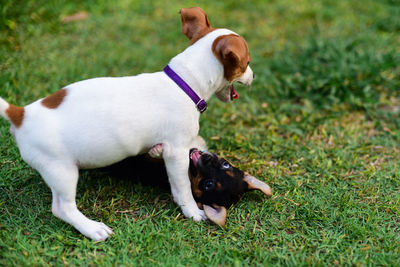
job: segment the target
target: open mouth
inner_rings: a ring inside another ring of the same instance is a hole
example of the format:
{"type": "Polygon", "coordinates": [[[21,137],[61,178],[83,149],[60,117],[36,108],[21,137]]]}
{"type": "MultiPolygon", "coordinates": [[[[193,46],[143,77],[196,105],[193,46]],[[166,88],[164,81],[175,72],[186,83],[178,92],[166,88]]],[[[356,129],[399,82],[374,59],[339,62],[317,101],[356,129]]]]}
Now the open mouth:
{"type": "Polygon", "coordinates": [[[192,149],[190,153],[190,158],[195,168],[196,167],[197,167],[198,160],[199,160],[202,154],[202,152],[196,149],[192,149]]]}
{"type": "Polygon", "coordinates": [[[231,100],[236,99],[240,98],[239,97],[238,93],[235,91],[234,86],[232,83],[229,87],[230,89],[231,94],[230,92],[230,94],[231,100]]]}

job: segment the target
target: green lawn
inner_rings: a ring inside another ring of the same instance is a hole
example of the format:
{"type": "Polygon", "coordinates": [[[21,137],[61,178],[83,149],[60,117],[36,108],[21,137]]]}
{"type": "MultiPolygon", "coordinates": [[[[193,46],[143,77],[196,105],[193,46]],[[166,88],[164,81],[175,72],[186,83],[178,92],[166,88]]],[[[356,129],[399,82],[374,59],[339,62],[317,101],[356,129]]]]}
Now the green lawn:
{"type": "Polygon", "coordinates": [[[92,219],[101,220],[113,228],[115,235],[105,242],[94,243],[51,214],[51,193],[39,175],[22,161],[5,119],[0,121],[0,265],[140,265],[144,266],[221,265],[230,266],[253,265],[400,265],[400,0],[362,1],[329,0],[187,1],[136,1],[132,0],[98,1],[18,1],[4,0],[0,6],[0,95],[13,104],[24,105],[58,90],[69,83],[92,77],[130,75],[161,70],[168,60],[187,46],[189,42],[181,32],[178,10],[182,7],[200,6],[207,12],[214,27],[227,27],[243,35],[248,42],[253,60],[252,67],[256,76],[251,89],[239,88],[240,99],[230,104],[224,104],[213,98],[206,113],[201,117],[201,134],[207,141],[211,150],[224,156],[240,167],[270,184],[274,193],[270,199],[257,192],[251,192],[229,210],[226,228],[221,228],[208,222],[195,223],[183,217],[168,192],[123,180],[115,180],[96,171],[82,171],[76,200],[80,209],[92,219]],[[62,24],[63,17],[84,10],[90,15],[86,20],[62,24]]]}

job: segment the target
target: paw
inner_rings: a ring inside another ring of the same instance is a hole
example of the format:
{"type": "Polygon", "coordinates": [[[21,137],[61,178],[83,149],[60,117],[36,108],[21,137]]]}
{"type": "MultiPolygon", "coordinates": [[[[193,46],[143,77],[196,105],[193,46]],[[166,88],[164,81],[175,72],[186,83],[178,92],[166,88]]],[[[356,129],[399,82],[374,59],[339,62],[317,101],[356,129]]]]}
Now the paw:
{"type": "Polygon", "coordinates": [[[195,222],[203,221],[207,220],[207,216],[206,216],[204,211],[199,209],[197,206],[194,208],[186,210],[182,209],[184,216],[188,218],[192,218],[195,222]]]}
{"type": "Polygon", "coordinates": [[[154,146],[149,150],[149,152],[148,153],[150,157],[155,158],[162,158],[163,149],[162,144],[158,144],[154,146]]]}
{"type": "Polygon", "coordinates": [[[85,225],[84,229],[80,229],[80,232],[87,237],[95,241],[101,241],[105,240],[113,234],[113,233],[112,229],[108,227],[108,226],[101,222],[91,221],[90,219],[90,222],[85,225]]]}

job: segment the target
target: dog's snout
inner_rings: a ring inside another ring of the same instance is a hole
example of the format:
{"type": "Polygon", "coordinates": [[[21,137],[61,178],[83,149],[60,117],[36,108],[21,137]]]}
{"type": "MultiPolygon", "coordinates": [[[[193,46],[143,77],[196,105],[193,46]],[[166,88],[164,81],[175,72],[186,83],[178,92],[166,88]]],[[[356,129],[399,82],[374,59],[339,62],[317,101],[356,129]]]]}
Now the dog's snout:
{"type": "Polygon", "coordinates": [[[207,164],[212,158],[212,154],[208,153],[203,153],[201,157],[201,160],[203,164],[207,164]]]}

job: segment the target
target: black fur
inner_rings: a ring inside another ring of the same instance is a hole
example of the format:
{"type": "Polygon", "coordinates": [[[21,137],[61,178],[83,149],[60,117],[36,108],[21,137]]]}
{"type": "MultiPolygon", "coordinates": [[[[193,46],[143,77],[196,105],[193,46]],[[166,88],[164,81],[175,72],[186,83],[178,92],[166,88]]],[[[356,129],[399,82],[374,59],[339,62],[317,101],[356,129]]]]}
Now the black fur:
{"type": "Polygon", "coordinates": [[[228,207],[239,200],[242,194],[248,191],[248,184],[243,180],[244,176],[244,172],[233,166],[226,160],[212,153],[207,152],[202,154],[196,166],[191,162],[190,167],[190,171],[193,176],[199,176],[202,178],[198,184],[198,187],[202,192],[201,196],[194,195],[196,201],[208,205],[216,204],[222,206],[228,207]]]}
{"type": "MultiPolygon", "coordinates": [[[[248,191],[248,184],[243,180],[244,176],[244,172],[236,168],[223,158],[211,153],[202,153],[196,167],[191,160],[190,165],[189,173],[192,185],[195,184],[201,192],[198,196],[193,194],[196,201],[202,204],[210,205],[215,204],[222,206],[228,207],[239,200],[241,196],[244,192],[248,191]],[[194,183],[194,178],[199,180],[194,183]]],[[[120,162],[110,166],[104,169],[112,175],[121,178],[137,181],[145,185],[158,186],[169,190],[168,178],[163,160],[152,159],[147,155],[138,155],[140,156],[130,157],[120,162]]]]}

